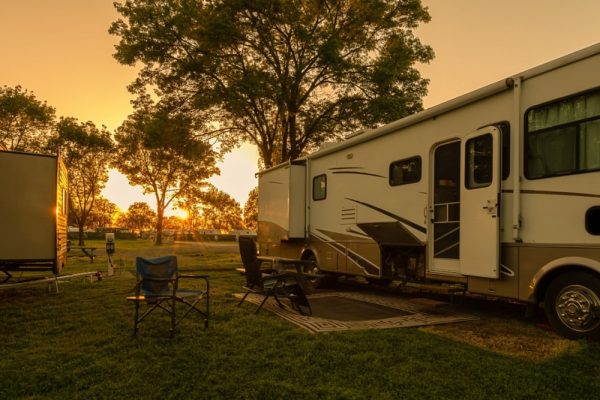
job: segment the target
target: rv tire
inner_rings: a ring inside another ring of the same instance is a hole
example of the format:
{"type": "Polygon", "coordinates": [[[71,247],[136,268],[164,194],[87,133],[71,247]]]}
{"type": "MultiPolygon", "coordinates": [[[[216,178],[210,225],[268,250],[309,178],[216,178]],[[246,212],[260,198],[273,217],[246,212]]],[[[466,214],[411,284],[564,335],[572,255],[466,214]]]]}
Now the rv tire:
{"type": "Polygon", "coordinates": [[[570,339],[595,338],[600,338],[600,280],[595,274],[579,271],[559,275],[550,284],[544,298],[544,307],[547,318],[554,329],[562,335],[570,339]]]}
{"type": "Polygon", "coordinates": [[[308,274],[320,275],[319,277],[313,278],[309,280],[312,289],[323,288],[331,287],[338,278],[334,275],[321,271],[318,266],[316,257],[311,251],[302,257],[303,260],[307,260],[313,263],[309,266],[305,267],[304,272],[308,274]]]}

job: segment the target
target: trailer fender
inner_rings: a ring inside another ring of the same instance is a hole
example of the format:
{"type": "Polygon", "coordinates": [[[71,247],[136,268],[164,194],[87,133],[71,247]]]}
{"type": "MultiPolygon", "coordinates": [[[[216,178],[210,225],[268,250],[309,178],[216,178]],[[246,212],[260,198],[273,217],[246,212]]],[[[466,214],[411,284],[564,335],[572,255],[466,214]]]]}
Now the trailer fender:
{"type": "Polygon", "coordinates": [[[534,303],[540,300],[538,297],[540,287],[540,283],[544,282],[547,277],[554,275],[553,272],[557,272],[561,269],[566,268],[575,268],[578,270],[590,270],[600,275],[600,262],[595,260],[583,257],[563,257],[549,262],[539,269],[530,281],[528,286],[529,292],[528,301],[534,303]]]}

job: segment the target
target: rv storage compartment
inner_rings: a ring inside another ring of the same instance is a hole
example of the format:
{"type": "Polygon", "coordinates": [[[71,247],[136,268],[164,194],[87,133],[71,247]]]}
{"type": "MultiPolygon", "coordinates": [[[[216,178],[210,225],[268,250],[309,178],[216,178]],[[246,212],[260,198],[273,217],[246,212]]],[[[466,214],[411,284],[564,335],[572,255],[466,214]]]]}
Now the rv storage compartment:
{"type": "Polygon", "coordinates": [[[285,164],[263,172],[259,178],[259,196],[258,200],[259,216],[258,226],[259,236],[270,241],[286,240],[305,237],[305,200],[306,192],[305,171],[305,165],[295,165],[285,164]]]}

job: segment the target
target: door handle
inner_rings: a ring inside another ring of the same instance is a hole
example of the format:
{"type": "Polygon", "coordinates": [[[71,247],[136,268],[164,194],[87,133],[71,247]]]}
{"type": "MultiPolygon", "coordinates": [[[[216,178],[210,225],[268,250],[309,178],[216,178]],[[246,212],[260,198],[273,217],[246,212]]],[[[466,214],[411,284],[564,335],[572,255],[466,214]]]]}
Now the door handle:
{"type": "Polygon", "coordinates": [[[482,209],[487,211],[488,214],[493,214],[494,218],[497,210],[497,204],[496,200],[487,200],[487,205],[483,206],[482,209]]]}

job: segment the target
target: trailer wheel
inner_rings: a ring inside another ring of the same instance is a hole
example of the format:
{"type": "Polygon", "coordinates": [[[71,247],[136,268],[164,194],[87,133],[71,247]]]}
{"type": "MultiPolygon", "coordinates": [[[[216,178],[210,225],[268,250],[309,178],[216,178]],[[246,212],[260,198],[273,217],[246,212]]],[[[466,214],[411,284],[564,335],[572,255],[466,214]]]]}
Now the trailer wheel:
{"type": "Polygon", "coordinates": [[[544,307],[547,318],[554,329],[562,335],[570,339],[593,338],[600,338],[600,279],[594,275],[586,272],[574,272],[560,275],[551,282],[544,298],[544,307]]]}

